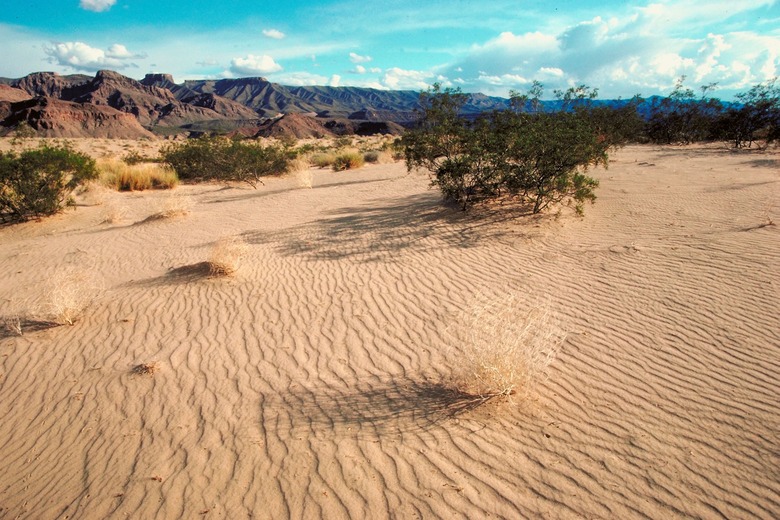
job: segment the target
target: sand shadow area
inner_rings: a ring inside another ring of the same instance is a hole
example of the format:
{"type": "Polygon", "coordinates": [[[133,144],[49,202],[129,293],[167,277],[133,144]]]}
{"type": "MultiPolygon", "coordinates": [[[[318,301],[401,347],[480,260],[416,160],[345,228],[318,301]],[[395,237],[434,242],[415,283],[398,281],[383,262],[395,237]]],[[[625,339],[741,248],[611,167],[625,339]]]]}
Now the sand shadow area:
{"type": "Polygon", "coordinates": [[[248,244],[276,243],[277,251],[284,256],[302,256],[312,260],[339,260],[349,258],[367,262],[380,261],[393,261],[401,251],[423,252],[455,247],[464,248],[492,242],[506,234],[506,228],[501,225],[530,215],[530,207],[510,202],[505,204],[477,205],[467,213],[455,205],[443,204],[435,195],[424,193],[389,202],[385,198],[360,206],[348,206],[326,212],[315,221],[279,231],[250,231],[243,234],[248,244]]]}
{"type": "Polygon", "coordinates": [[[394,380],[358,382],[348,388],[326,387],[299,387],[275,396],[267,396],[263,399],[262,410],[264,421],[278,424],[277,433],[283,436],[307,432],[315,434],[323,431],[348,432],[360,436],[371,436],[412,432],[423,432],[470,413],[485,403],[484,399],[461,392],[440,382],[402,377],[394,380]]]}

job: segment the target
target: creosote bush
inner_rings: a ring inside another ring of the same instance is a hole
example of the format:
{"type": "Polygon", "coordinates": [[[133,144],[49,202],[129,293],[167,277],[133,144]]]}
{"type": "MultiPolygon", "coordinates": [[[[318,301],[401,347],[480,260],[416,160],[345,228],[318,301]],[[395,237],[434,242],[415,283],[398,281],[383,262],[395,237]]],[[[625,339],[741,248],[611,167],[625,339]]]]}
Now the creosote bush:
{"type": "MultiPolygon", "coordinates": [[[[408,170],[421,167],[431,172],[432,184],[440,188],[445,199],[459,203],[464,210],[476,202],[509,195],[532,204],[532,213],[538,213],[551,204],[570,199],[575,201],[579,213],[584,202],[593,202],[598,181],[584,174],[589,167],[607,164],[609,140],[602,137],[588,118],[580,111],[548,113],[528,113],[516,111],[495,112],[472,122],[460,117],[459,112],[468,97],[457,89],[441,89],[437,84],[432,90],[421,95],[422,112],[417,127],[407,132],[402,139],[408,170]]],[[[527,102],[525,96],[513,95],[513,105],[524,106],[527,102]]]]}
{"type": "Polygon", "coordinates": [[[182,180],[205,181],[209,180],[246,182],[256,188],[257,184],[262,182],[262,177],[283,175],[288,169],[288,164],[292,157],[290,152],[279,144],[267,144],[215,137],[202,137],[181,143],[170,144],[160,151],[162,162],[170,166],[182,180]]]}
{"type": "Polygon", "coordinates": [[[7,222],[18,222],[58,213],[67,205],[72,204],[71,194],[79,186],[98,176],[94,160],[83,154],[74,151],[66,144],[42,144],[38,148],[19,151],[0,152],[0,220],[7,222]]]}

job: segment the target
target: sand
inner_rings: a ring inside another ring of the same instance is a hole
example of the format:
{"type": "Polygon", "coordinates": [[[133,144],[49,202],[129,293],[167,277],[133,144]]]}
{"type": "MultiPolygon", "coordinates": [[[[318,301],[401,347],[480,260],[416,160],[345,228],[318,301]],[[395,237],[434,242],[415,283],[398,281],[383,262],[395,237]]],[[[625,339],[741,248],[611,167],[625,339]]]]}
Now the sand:
{"type": "Polygon", "coordinates": [[[299,188],[295,179],[272,179],[255,191],[247,186],[181,186],[169,193],[92,192],[80,197],[79,207],[43,221],[0,228],[0,317],[27,316],[51,296],[50,278],[65,266],[91,275],[93,301],[74,325],[53,327],[22,320],[23,334],[0,333],[0,518],[778,518],[780,504],[780,226],[780,158],[778,151],[735,153],[721,146],[673,147],[632,146],[615,153],[609,169],[593,172],[601,180],[597,201],[580,220],[568,209],[541,217],[516,217],[497,205],[469,216],[443,206],[423,173],[407,174],[402,163],[373,166],[346,173],[312,169],[312,189],[299,188]],[[566,336],[547,376],[524,401],[475,406],[442,389],[463,361],[463,315],[485,294],[497,301],[548,302],[566,336]],[[219,239],[234,235],[246,241],[247,253],[233,277],[210,278],[202,267],[219,239]],[[170,204],[190,207],[187,215],[140,223],[170,204]]]}

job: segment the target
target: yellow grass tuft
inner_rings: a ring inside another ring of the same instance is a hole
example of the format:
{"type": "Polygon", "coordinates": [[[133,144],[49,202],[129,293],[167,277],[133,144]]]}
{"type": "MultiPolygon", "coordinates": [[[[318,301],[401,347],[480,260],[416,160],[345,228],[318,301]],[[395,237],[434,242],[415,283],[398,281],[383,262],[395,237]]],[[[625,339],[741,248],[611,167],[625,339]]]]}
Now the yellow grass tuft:
{"type": "Polygon", "coordinates": [[[453,386],[459,392],[470,395],[485,401],[497,397],[522,400],[528,397],[539,383],[547,378],[547,370],[559,350],[565,335],[548,304],[538,304],[529,308],[515,294],[499,298],[480,297],[475,305],[461,316],[459,322],[462,327],[466,343],[457,354],[457,368],[453,376],[453,386]]]}
{"type": "Polygon", "coordinates": [[[97,166],[103,184],[119,191],[139,191],[153,189],[171,189],[178,185],[179,180],[175,172],[166,166],[154,163],[139,163],[131,165],[116,159],[103,159],[98,161],[97,166]]]}
{"type": "Polygon", "coordinates": [[[242,260],[248,252],[248,246],[244,240],[238,237],[225,237],[216,242],[211,252],[209,259],[207,263],[209,267],[209,275],[216,277],[231,276],[236,273],[242,260]]]}

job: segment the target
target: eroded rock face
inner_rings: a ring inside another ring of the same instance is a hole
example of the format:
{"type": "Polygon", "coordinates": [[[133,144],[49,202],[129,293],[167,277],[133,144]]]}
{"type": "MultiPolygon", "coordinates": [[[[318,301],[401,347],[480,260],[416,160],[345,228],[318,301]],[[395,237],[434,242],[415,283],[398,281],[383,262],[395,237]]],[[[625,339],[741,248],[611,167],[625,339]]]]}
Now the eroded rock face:
{"type": "MultiPolygon", "coordinates": [[[[129,139],[154,138],[154,134],[143,128],[135,117],[130,114],[119,111],[111,107],[71,102],[45,97],[37,97],[28,100],[10,104],[9,112],[2,124],[9,132],[24,121],[42,137],[96,137],[129,139]]],[[[0,106],[0,117],[3,111],[0,106]]]]}
{"type": "Polygon", "coordinates": [[[13,102],[17,102],[26,100],[32,97],[30,94],[23,90],[9,86],[9,85],[0,84],[0,101],[13,102]]]}

